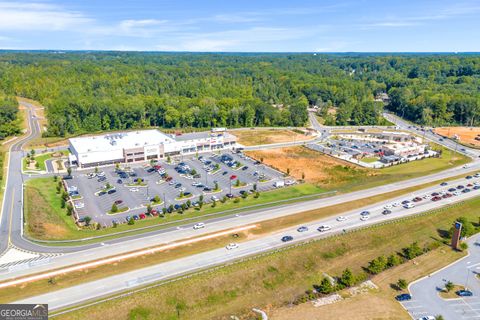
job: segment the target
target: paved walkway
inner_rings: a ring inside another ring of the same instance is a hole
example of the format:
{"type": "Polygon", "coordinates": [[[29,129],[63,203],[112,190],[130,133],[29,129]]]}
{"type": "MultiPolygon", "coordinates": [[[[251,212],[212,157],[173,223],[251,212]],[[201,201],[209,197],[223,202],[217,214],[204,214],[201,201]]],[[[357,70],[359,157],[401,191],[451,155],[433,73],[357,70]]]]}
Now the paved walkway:
{"type": "Polygon", "coordinates": [[[441,315],[447,320],[470,319],[480,319],[480,281],[476,276],[480,271],[480,236],[477,235],[470,238],[467,242],[469,246],[469,255],[444,269],[410,285],[409,289],[412,296],[412,300],[402,303],[403,305],[414,319],[429,315],[441,315]],[[438,291],[443,289],[447,281],[464,286],[473,292],[473,296],[446,300],[439,297],[438,291]]]}

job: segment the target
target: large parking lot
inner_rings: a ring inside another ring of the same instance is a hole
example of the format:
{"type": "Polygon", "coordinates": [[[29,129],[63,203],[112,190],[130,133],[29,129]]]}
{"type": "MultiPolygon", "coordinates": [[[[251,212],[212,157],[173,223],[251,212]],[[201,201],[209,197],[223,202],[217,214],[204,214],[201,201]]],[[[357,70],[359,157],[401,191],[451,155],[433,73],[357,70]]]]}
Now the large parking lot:
{"type": "MultiPolygon", "coordinates": [[[[220,200],[225,196],[231,198],[240,196],[246,192],[251,192],[256,184],[256,190],[260,192],[280,187],[284,182],[283,174],[244,155],[225,151],[219,155],[209,154],[203,154],[198,157],[194,156],[185,156],[174,159],[169,163],[165,160],[150,164],[138,164],[127,167],[119,167],[111,166],[85,171],[78,171],[73,173],[73,178],[65,181],[69,190],[77,191],[80,198],[73,201],[77,212],[80,218],[88,216],[102,225],[109,226],[114,222],[119,223],[126,223],[128,218],[140,219],[147,218],[144,214],[147,206],[155,198],[161,201],[151,206],[161,212],[163,208],[175,210],[188,201],[194,206],[202,194],[204,203],[220,200]],[[117,204],[119,212],[114,214],[110,213],[113,203],[117,204]]],[[[293,183],[290,179],[287,183],[293,183]]]]}

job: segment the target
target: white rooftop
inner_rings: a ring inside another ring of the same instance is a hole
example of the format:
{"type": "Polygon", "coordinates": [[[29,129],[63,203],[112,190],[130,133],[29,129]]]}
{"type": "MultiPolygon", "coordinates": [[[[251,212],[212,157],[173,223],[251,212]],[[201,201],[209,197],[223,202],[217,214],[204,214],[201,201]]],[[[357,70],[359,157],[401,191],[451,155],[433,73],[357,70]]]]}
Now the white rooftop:
{"type": "Polygon", "coordinates": [[[125,149],[138,148],[150,145],[157,145],[161,143],[167,144],[176,141],[169,136],[157,130],[144,130],[140,131],[133,131],[117,133],[111,133],[102,135],[74,138],[69,139],[72,145],[78,153],[83,153],[101,151],[103,152],[121,149],[125,149]]]}

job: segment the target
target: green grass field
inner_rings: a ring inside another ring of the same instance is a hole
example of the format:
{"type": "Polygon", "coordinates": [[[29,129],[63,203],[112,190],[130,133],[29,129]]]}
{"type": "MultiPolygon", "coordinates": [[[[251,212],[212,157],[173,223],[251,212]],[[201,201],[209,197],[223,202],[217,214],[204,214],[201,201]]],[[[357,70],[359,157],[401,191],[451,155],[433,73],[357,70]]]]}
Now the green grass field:
{"type": "MultiPolygon", "coordinates": [[[[369,261],[381,255],[388,255],[399,251],[416,240],[421,247],[440,247],[431,253],[438,256],[451,255],[447,258],[434,260],[433,269],[438,268],[454,259],[463,256],[454,252],[441,242],[440,233],[449,229],[455,219],[462,215],[473,222],[479,231],[478,221],[480,213],[480,197],[464,203],[428,214],[365,229],[329,238],[225,267],[208,273],[169,283],[138,293],[79,310],[58,317],[61,319],[134,319],[140,315],[147,319],[201,319],[226,318],[231,315],[244,316],[248,315],[252,307],[264,308],[268,305],[270,309],[286,305],[322,279],[324,272],[333,275],[340,274],[347,266],[357,275],[364,272],[362,267],[367,265],[369,261]],[[181,305],[180,317],[177,316],[181,305]]],[[[408,319],[407,315],[393,299],[394,290],[382,293],[383,299],[391,303],[400,319],[408,319]]],[[[415,264],[408,264],[398,268],[406,268],[411,271],[415,264]]]]}

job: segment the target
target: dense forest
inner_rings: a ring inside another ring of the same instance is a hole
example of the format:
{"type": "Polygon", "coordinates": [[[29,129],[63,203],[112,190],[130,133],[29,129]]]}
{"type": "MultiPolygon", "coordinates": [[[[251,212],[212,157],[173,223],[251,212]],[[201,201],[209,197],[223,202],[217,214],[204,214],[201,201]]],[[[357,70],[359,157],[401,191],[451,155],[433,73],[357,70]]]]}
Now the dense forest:
{"type": "Polygon", "coordinates": [[[480,55],[438,55],[325,54],[214,54],[170,53],[84,52],[0,52],[0,89],[10,95],[17,95],[37,100],[47,107],[48,126],[47,135],[60,136],[103,130],[138,128],[157,126],[171,128],[225,126],[229,127],[274,126],[301,126],[306,124],[308,117],[307,106],[316,105],[329,123],[338,125],[381,124],[384,120],[381,115],[384,105],[373,98],[380,93],[388,93],[391,103],[386,107],[412,121],[428,125],[462,124],[477,125],[479,120],[477,116],[480,105],[480,55]],[[336,110],[331,115],[327,110],[336,110]]]}
{"type": "Polygon", "coordinates": [[[18,103],[14,96],[6,94],[0,90],[0,140],[3,140],[5,137],[14,135],[20,133],[20,129],[19,122],[17,118],[18,112],[18,103]]]}

